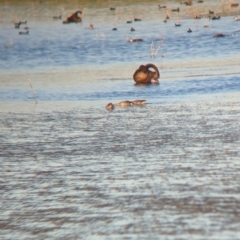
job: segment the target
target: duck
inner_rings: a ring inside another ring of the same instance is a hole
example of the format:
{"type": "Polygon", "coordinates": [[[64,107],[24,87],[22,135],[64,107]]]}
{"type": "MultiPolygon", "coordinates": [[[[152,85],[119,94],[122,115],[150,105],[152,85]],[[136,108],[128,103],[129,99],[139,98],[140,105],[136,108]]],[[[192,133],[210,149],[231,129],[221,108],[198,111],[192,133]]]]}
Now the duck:
{"type": "Polygon", "coordinates": [[[25,21],[20,21],[16,23],[14,23],[15,27],[15,28],[19,28],[21,24],[27,24],[27,20],[25,21]]]}
{"type": "Polygon", "coordinates": [[[134,103],[132,104],[135,105],[145,105],[146,104],[146,100],[134,100],[130,102],[134,103]]]}
{"type": "Polygon", "coordinates": [[[187,32],[190,33],[192,32],[191,28],[188,28],[187,32]]]}
{"type": "Polygon", "coordinates": [[[134,18],[134,21],[143,21],[139,18],[134,18]]]}
{"type": "Polygon", "coordinates": [[[238,7],[239,4],[237,3],[232,3],[231,2],[230,7],[238,7]]]}
{"type": "Polygon", "coordinates": [[[76,23],[78,23],[82,21],[82,19],[80,15],[82,15],[82,11],[78,10],[79,11],[74,12],[72,15],[67,18],[67,20],[63,21],[63,24],[76,23]]]}
{"type": "Polygon", "coordinates": [[[113,11],[115,10],[115,7],[109,7],[110,10],[113,11]]]}
{"type": "Polygon", "coordinates": [[[225,35],[221,33],[217,33],[219,34],[215,34],[214,37],[215,38],[225,37],[225,35]]]}
{"type": "Polygon", "coordinates": [[[132,23],[132,20],[129,20],[125,22],[128,24],[132,23]]]}
{"type": "Polygon", "coordinates": [[[214,20],[218,20],[222,17],[216,15],[210,19],[214,20]]]}
{"type": "Polygon", "coordinates": [[[159,9],[166,8],[166,6],[161,6],[159,3],[158,7],[159,9]]]}
{"type": "Polygon", "coordinates": [[[113,31],[116,31],[118,29],[116,28],[112,28],[113,31]]]}
{"type": "Polygon", "coordinates": [[[127,40],[129,41],[127,42],[142,42],[144,40],[140,38],[131,38],[127,40]]]}
{"type": "Polygon", "coordinates": [[[170,10],[173,12],[179,12],[180,11],[179,7],[175,9],[170,10]]]}
{"type": "Polygon", "coordinates": [[[62,17],[62,15],[58,15],[60,16],[53,16],[53,19],[56,20],[63,18],[62,17]]]}
{"type": "Polygon", "coordinates": [[[175,27],[177,27],[181,26],[181,23],[180,22],[176,22],[175,25],[175,27]]]}
{"type": "Polygon", "coordinates": [[[21,35],[25,35],[29,34],[29,31],[25,31],[24,33],[24,31],[20,31],[19,34],[21,35]]]}
{"type": "Polygon", "coordinates": [[[133,105],[133,102],[132,101],[124,100],[126,101],[122,101],[118,103],[114,104],[114,106],[118,106],[122,107],[131,106],[133,105]]]}
{"type": "Polygon", "coordinates": [[[129,30],[131,31],[135,31],[135,29],[133,27],[129,30]]]}
{"type": "Polygon", "coordinates": [[[105,108],[110,111],[114,109],[115,108],[114,104],[110,103],[108,103],[105,108]]]}

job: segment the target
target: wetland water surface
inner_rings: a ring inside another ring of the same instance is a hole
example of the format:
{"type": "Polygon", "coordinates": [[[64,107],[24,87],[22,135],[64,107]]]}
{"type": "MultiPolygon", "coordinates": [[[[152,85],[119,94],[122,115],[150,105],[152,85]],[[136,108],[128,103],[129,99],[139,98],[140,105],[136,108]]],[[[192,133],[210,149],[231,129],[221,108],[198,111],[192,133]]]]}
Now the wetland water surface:
{"type": "Polygon", "coordinates": [[[113,13],[105,1],[78,3],[44,1],[37,3],[24,2],[20,4],[6,1],[0,4],[1,17],[0,22],[0,138],[1,188],[0,239],[240,239],[240,133],[240,69],[240,22],[234,21],[233,16],[238,11],[214,1],[188,7],[174,2],[161,2],[170,8],[180,7],[180,13],[173,13],[169,10],[171,17],[167,24],[162,23],[166,12],[158,9],[158,2],[115,2],[116,9],[113,13]],[[152,62],[158,66],[161,76],[160,85],[138,86],[133,85],[132,75],[139,64],[152,62]],[[146,99],[148,104],[142,107],[117,108],[111,112],[104,110],[107,102],[116,102],[127,99],[146,99]],[[60,22],[78,8],[85,10],[82,24],[64,25],[60,22]],[[205,16],[210,8],[223,15],[220,20],[210,22],[206,19],[192,20],[194,11],[205,16]],[[25,25],[16,30],[12,22],[28,20],[29,35],[18,35],[25,25]],[[152,41],[157,46],[160,40],[164,40],[156,58],[149,58],[152,41]],[[126,37],[141,37],[145,41],[137,43],[127,43],[126,37]],[[31,79],[38,103],[36,105],[27,79],[31,79]],[[134,17],[142,18],[142,22],[133,22],[131,26],[125,22],[134,17]],[[226,37],[217,39],[212,36],[220,31],[226,37]],[[63,19],[54,21],[51,16],[62,14],[63,19]],[[173,23],[180,19],[183,26],[176,28],[173,23]],[[87,29],[91,22],[94,26],[93,30],[87,29]],[[208,29],[202,26],[207,23],[211,25],[208,29]],[[194,32],[187,33],[189,26],[194,32]],[[136,32],[130,32],[131,27],[135,28],[136,32]],[[118,31],[112,31],[112,27],[117,27],[118,31]]]}

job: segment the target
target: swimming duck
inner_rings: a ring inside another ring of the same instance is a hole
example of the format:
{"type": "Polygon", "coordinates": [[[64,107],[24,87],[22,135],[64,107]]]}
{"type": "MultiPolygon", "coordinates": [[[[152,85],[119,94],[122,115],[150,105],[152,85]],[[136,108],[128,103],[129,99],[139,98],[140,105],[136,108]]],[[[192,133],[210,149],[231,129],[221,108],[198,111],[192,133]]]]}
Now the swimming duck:
{"type": "Polygon", "coordinates": [[[221,33],[217,33],[219,34],[215,34],[214,37],[215,38],[225,37],[225,35],[221,33]]]}
{"type": "Polygon", "coordinates": [[[25,35],[29,34],[29,31],[23,32],[24,31],[20,31],[19,34],[21,35],[25,35]]]}
{"type": "Polygon", "coordinates": [[[131,106],[133,105],[133,102],[126,100],[127,101],[122,101],[118,103],[114,104],[114,106],[118,106],[122,107],[131,106]]]}
{"type": "Polygon", "coordinates": [[[159,9],[166,8],[166,6],[161,6],[159,3],[158,7],[159,9]]]}
{"type": "Polygon", "coordinates": [[[129,24],[132,23],[132,20],[128,20],[129,21],[125,22],[129,24]]]}
{"type": "Polygon", "coordinates": [[[173,12],[179,12],[180,11],[179,7],[175,9],[170,10],[173,12]]]}
{"type": "Polygon", "coordinates": [[[230,7],[238,7],[239,4],[237,3],[232,3],[231,2],[230,7]]]}
{"type": "Polygon", "coordinates": [[[114,104],[110,103],[109,102],[106,106],[106,109],[111,111],[112,110],[115,108],[114,104]]]}
{"type": "Polygon", "coordinates": [[[54,21],[55,20],[63,18],[62,17],[62,15],[58,15],[60,16],[53,16],[54,21]]]}
{"type": "Polygon", "coordinates": [[[176,22],[175,25],[175,27],[177,27],[181,26],[181,23],[180,22],[176,22]]]}
{"type": "Polygon", "coordinates": [[[143,40],[144,39],[138,38],[134,38],[136,39],[131,38],[127,40],[129,41],[127,42],[142,42],[143,40]]]}
{"type": "Polygon", "coordinates": [[[140,21],[142,20],[138,18],[134,18],[134,21],[140,21]]]}
{"type": "Polygon", "coordinates": [[[146,104],[146,100],[134,100],[130,102],[134,103],[132,104],[135,105],[145,105],[146,104]]]}
{"type": "Polygon", "coordinates": [[[210,19],[214,20],[218,20],[222,17],[216,15],[210,19]]]}
{"type": "Polygon", "coordinates": [[[19,28],[21,24],[27,24],[27,21],[20,21],[16,23],[14,23],[15,27],[15,28],[19,28]]]}
{"type": "Polygon", "coordinates": [[[76,23],[81,22],[82,20],[81,16],[79,15],[82,15],[82,11],[79,10],[77,11],[67,18],[67,20],[63,21],[63,24],[76,23]]]}
{"type": "Polygon", "coordinates": [[[116,28],[112,28],[113,31],[116,31],[118,29],[116,28]]]}
{"type": "Polygon", "coordinates": [[[129,30],[131,31],[135,31],[135,29],[133,27],[129,30]]]}
{"type": "Polygon", "coordinates": [[[188,28],[187,32],[190,33],[192,32],[191,28],[188,28]]]}
{"type": "Polygon", "coordinates": [[[113,11],[115,10],[115,7],[109,7],[110,10],[113,11]]]}

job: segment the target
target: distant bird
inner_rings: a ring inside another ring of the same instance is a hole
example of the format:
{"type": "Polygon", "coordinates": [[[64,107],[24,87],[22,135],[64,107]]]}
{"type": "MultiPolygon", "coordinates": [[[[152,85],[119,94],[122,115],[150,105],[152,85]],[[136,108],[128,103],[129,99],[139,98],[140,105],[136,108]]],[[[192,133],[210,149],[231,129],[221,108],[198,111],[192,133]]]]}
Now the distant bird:
{"type": "Polygon", "coordinates": [[[180,27],[181,25],[181,23],[177,22],[175,23],[175,27],[180,27]]]}
{"type": "Polygon", "coordinates": [[[134,100],[130,102],[134,103],[132,104],[135,105],[145,105],[146,104],[146,100],[134,100]]]}
{"type": "Polygon", "coordinates": [[[214,20],[218,20],[222,17],[216,15],[210,19],[214,20]]]}
{"type": "Polygon", "coordinates": [[[134,21],[140,21],[142,20],[138,18],[134,18],[134,21]]]}
{"type": "Polygon", "coordinates": [[[215,38],[225,37],[225,35],[221,33],[217,33],[219,34],[215,34],[214,37],[215,38]]]}
{"type": "Polygon", "coordinates": [[[170,10],[173,12],[179,12],[180,11],[179,7],[175,9],[170,10]]]}
{"type": "Polygon", "coordinates": [[[209,14],[214,14],[214,11],[209,10],[209,14]]]}
{"type": "Polygon", "coordinates": [[[109,102],[106,106],[106,109],[110,111],[114,109],[115,108],[114,104],[110,103],[109,102]]]}
{"type": "Polygon", "coordinates": [[[198,0],[197,3],[203,3],[205,1],[202,0],[198,0]]]}
{"type": "Polygon", "coordinates": [[[127,106],[131,106],[134,104],[130,101],[126,100],[127,101],[122,101],[118,103],[114,104],[114,106],[126,107],[127,106]]]}
{"type": "Polygon", "coordinates": [[[191,28],[188,28],[187,32],[190,33],[192,32],[191,28]]]}
{"type": "Polygon", "coordinates": [[[67,18],[68,19],[62,22],[64,24],[74,23],[78,23],[82,21],[81,14],[82,16],[82,11],[78,10],[79,11],[74,12],[72,15],[67,18]]]}
{"type": "Polygon", "coordinates": [[[116,31],[118,29],[116,28],[112,28],[113,31],[116,31]]]}
{"type": "Polygon", "coordinates": [[[132,23],[132,20],[129,20],[125,23],[129,24],[132,23]]]}
{"type": "Polygon", "coordinates": [[[161,6],[159,3],[158,7],[159,9],[166,8],[166,6],[161,6]]]}
{"type": "Polygon", "coordinates": [[[110,10],[113,11],[115,10],[115,7],[109,7],[110,10]]]}
{"type": "Polygon", "coordinates": [[[58,15],[60,16],[53,16],[53,19],[56,20],[63,18],[62,17],[62,15],[58,15]]]}
{"type": "Polygon", "coordinates": [[[240,21],[240,18],[237,16],[235,16],[234,19],[236,21],[240,21]]]}
{"type": "Polygon", "coordinates": [[[238,7],[239,4],[237,3],[232,3],[231,2],[230,7],[238,7]]]}
{"type": "Polygon", "coordinates": [[[127,40],[129,41],[127,42],[142,42],[144,40],[140,38],[131,38],[127,40]]]}
{"type": "Polygon", "coordinates": [[[21,24],[27,24],[27,21],[20,21],[16,23],[14,23],[15,27],[15,28],[19,28],[21,24]]]}
{"type": "Polygon", "coordinates": [[[28,35],[29,33],[29,31],[25,31],[24,33],[24,31],[20,31],[19,34],[22,35],[28,35]]]}
{"type": "Polygon", "coordinates": [[[131,31],[135,31],[135,29],[133,27],[129,30],[131,31]]]}

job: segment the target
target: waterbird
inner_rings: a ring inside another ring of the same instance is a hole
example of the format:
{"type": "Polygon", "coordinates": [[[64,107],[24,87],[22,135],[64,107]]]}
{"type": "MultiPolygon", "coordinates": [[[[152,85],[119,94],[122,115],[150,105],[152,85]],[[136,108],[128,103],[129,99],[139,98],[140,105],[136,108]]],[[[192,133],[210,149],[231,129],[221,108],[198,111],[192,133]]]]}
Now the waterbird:
{"type": "Polygon", "coordinates": [[[217,33],[219,34],[215,34],[214,37],[215,38],[225,37],[225,35],[221,33],[217,33]]]}
{"type": "Polygon", "coordinates": [[[180,11],[179,7],[175,9],[170,10],[173,12],[179,12],[180,11]]]}
{"type": "Polygon", "coordinates": [[[140,38],[130,38],[129,37],[128,42],[142,42],[144,40],[140,38]]]}
{"type": "Polygon", "coordinates": [[[135,30],[132,26],[130,30],[131,31],[135,31],[135,30]]]}
{"type": "Polygon", "coordinates": [[[53,19],[56,20],[63,18],[62,17],[62,15],[58,15],[60,16],[53,16],[53,19]]]}
{"type": "Polygon", "coordinates": [[[116,28],[112,28],[113,31],[116,31],[118,29],[116,28]]]}
{"type": "Polygon", "coordinates": [[[115,7],[109,7],[110,10],[113,11],[115,10],[115,7]]]}
{"type": "Polygon", "coordinates": [[[28,35],[29,33],[29,31],[25,31],[24,33],[24,31],[20,31],[19,34],[22,35],[28,35]]]}
{"type": "Polygon", "coordinates": [[[188,28],[187,32],[190,33],[192,32],[191,28],[188,28]]]}
{"type": "Polygon", "coordinates": [[[76,23],[78,23],[82,21],[81,14],[82,16],[82,11],[78,10],[79,11],[74,12],[72,15],[67,18],[67,20],[63,21],[63,24],[76,23]]]}

